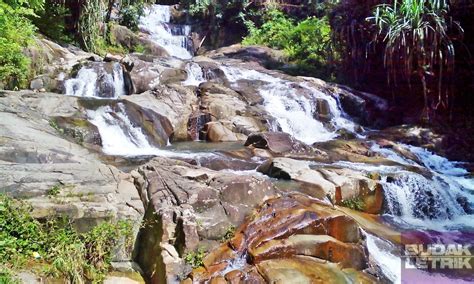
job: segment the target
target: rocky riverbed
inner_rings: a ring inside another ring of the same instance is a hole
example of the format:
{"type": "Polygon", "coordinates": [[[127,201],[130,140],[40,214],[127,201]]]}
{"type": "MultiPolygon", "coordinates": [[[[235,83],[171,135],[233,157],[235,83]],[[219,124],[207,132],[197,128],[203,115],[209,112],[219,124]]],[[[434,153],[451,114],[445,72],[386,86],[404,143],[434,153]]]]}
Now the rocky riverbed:
{"type": "MultiPolygon", "coordinates": [[[[142,22],[142,33],[132,39],[147,43],[148,51],[121,56],[108,55],[103,58],[41,39],[36,55],[48,59],[51,69],[31,82],[31,90],[0,92],[0,191],[31,202],[36,218],[67,215],[79,230],[86,230],[104,220],[133,220],[136,239],[133,251],[118,250],[113,260],[115,270],[139,271],[147,283],[351,283],[400,282],[396,267],[387,267],[383,257],[399,264],[400,232],[433,230],[446,231],[472,228],[474,179],[462,166],[429,151],[442,151],[443,137],[418,126],[389,126],[387,102],[375,96],[309,77],[294,77],[266,68],[270,63],[284,60],[278,52],[263,47],[234,45],[193,57],[185,45],[171,58],[167,53],[184,38],[173,38],[167,43],[154,40],[157,26],[166,24],[167,6],[154,6],[154,17],[164,17],[151,28],[146,17],[142,22]],[[60,188],[60,193],[52,197],[47,191],[56,186],[60,188]]],[[[126,38],[127,29],[123,27],[115,30],[117,39],[126,38]]]]}

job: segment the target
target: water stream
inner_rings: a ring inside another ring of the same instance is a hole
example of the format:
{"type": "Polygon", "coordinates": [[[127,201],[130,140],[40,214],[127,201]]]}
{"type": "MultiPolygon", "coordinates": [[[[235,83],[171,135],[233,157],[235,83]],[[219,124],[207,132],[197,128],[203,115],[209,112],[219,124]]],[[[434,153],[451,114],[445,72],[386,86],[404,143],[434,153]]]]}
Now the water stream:
{"type": "Polygon", "coordinates": [[[139,28],[144,31],[150,34],[149,38],[167,51],[169,55],[183,59],[188,59],[192,58],[192,40],[190,39],[191,27],[188,25],[181,25],[171,24],[171,6],[165,5],[151,5],[145,8],[144,15],[140,19],[139,28]]]}
{"type": "MultiPolygon", "coordinates": [[[[468,172],[457,164],[422,148],[399,144],[417,159],[412,159],[389,148],[383,148],[370,141],[365,141],[372,144],[371,151],[394,161],[395,165],[372,165],[342,161],[337,161],[329,166],[348,168],[368,173],[377,172],[381,174],[385,193],[386,207],[384,218],[395,227],[403,229],[427,229],[445,231],[453,231],[474,229],[474,218],[470,208],[474,208],[474,178],[468,176],[468,172]],[[421,171],[412,171],[413,167],[421,171]]],[[[365,138],[357,133],[358,126],[343,111],[336,98],[325,94],[305,82],[295,82],[279,78],[259,71],[224,65],[220,67],[231,84],[237,84],[241,80],[264,82],[257,92],[263,99],[263,109],[275,119],[274,129],[278,129],[307,144],[337,139],[341,130],[355,133],[361,139],[365,138]],[[318,119],[318,100],[326,103],[330,116],[325,122],[318,119]]],[[[188,142],[161,148],[153,146],[140,126],[131,121],[123,104],[118,102],[116,107],[106,106],[87,111],[87,118],[97,127],[102,139],[103,152],[108,155],[129,157],[146,156],[159,156],[188,159],[232,159],[216,152],[217,146],[199,142],[188,142]]],[[[160,5],[153,5],[145,9],[145,16],[140,19],[140,28],[148,33],[151,39],[167,50],[170,55],[183,59],[191,59],[190,26],[170,24],[171,14],[170,6],[160,5]]],[[[81,68],[76,77],[67,81],[65,85],[67,95],[98,98],[107,97],[118,98],[125,94],[122,67],[117,63],[111,72],[100,75],[96,69],[89,67],[81,68]],[[98,83],[99,76],[102,83],[98,83]]],[[[390,243],[366,233],[368,252],[386,278],[395,283],[400,283],[400,258],[393,253],[394,249],[390,243]]],[[[187,61],[184,65],[189,77],[182,85],[197,86],[207,80],[199,64],[187,61]]],[[[256,174],[251,164],[250,168],[244,168],[233,173],[256,174]]],[[[243,256],[235,260],[234,266],[242,265],[245,260],[243,256]]],[[[243,147],[227,144],[227,150],[233,147],[243,147]]],[[[254,160],[257,165],[262,160],[254,160]]]]}
{"type": "Polygon", "coordinates": [[[297,139],[308,144],[326,141],[336,138],[338,135],[336,130],[345,129],[351,132],[355,131],[355,123],[349,120],[339,106],[335,98],[326,95],[305,83],[297,83],[288,81],[253,70],[247,70],[223,65],[222,69],[229,81],[235,83],[240,80],[257,81],[261,81],[265,83],[259,90],[259,94],[263,97],[265,110],[276,119],[278,124],[276,128],[291,135],[297,139]],[[315,117],[318,111],[316,105],[317,98],[327,102],[332,117],[327,125],[315,117]]]}

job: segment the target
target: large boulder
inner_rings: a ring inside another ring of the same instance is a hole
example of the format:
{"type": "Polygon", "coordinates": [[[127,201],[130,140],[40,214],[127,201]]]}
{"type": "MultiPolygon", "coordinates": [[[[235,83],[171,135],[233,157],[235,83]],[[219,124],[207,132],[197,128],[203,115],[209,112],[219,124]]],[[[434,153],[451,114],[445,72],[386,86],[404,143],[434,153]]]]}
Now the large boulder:
{"type": "Polygon", "coordinates": [[[375,279],[361,271],[368,266],[368,259],[361,241],[358,224],[351,218],[318,201],[296,194],[275,198],[265,201],[246,223],[240,226],[235,235],[231,240],[214,250],[203,259],[204,269],[197,269],[193,271],[193,280],[198,282],[215,281],[226,271],[235,271],[226,277],[247,278],[255,266],[267,283],[281,281],[288,282],[301,281],[310,283],[318,279],[331,283],[337,283],[338,279],[352,279],[356,282],[369,283],[375,283],[375,279]],[[231,267],[232,263],[239,263],[239,266],[231,267]],[[247,253],[247,259],[240,259],[247,253]]]}
{"type": "Polygon", "coordinates": [[[190,267],[186,265],[183,259],[186,253],[192,252],[200,247],[212,249],[219,245],[218,241],[228,234],[232,233],[231,229],[242,223],[260,201],[274,196],[275,192],[271,183],[264,178],[252,175],[241,175],[229,173],[223,173],[191,165],[185,162],[162,158],[156,158],[132,173],[135,184],[138,188],[144,205],[146,209],[145,224],[140,233],[137,260],[143,269],[146,279],[154,283],[173,283],[186,276],[190,271],[190,267]]]}
{"type": "Polygon", "coordinates": [[[377,214],[381,213],[383,202],[383,186],[376,180],[369,179],[364,173],[348,169],[323,167],[316,168],[311,166],[311,162],[291,159],[289,158],[273,158],[260,165],[256,170],[272,177],[288,180],[292,180],[306,184],[305,193],[317,198],[323,199],[329,197],[332,202],[339,204],[350,204],[346,202],[357,200],[363,203],[358,209],[368,213],[377,214]]]}
{"type": "Polygon", "coordinates": [[[112,44],[125,47],[126,49],[134,51],[139,47],[143,48],[144,52],[151,55],[157,56],[161,56],[165,57],[169,55],[164,48],[155,43],[144,36],[140,36],[136,34],[125,26],[116,25],[112,25],[110,29],[110,36],[112,44]]]}
{"type": "Polygon", "coordinates": [[[197,98],[191,90],[180,85],[169,85],[167,86],[159,86],[153,91],[147,92],[139,95],[129,96],[125,98],[126,101],[138,106],[142,109],[146,109],[155,114],[165,118],[170,121],[172,128],[172,136],[170,133],[169,138],[174,141],[185,140],[189,140],[188,131],[188,119],[193,113],[193,108],[197,103],[197,98]]]}
{"type": "Polygon", "coordinates": [[[184,64],[179,60],[171,58],[162,58],[160,59],[152,56],[140,55],[135,55],[135,54],[129,57],[134,66],[130,74],[135,90],[138,94],[158,88],[159,88],[164,84],[170,84],[180,82],[186,80],[187,74],[183,68],[184,64]]]}
{"type": "MultiPolygon", "coordinates": [[[[54,216],[65,216],[71,219],[75,227],[80,231],[86,231],[104,221],[117,220],[131,220],[137,230],[144,210],[131,176],[112,166],[102,163],[100,157],[74,142],[65,139],[52,119],[58,117],[69,118],[75,115],[81,108],[77,98],[57,94],[24,92],[9,92],[0,96],[0,191],[10,196],[23,199],[29,202],[33,208],[32,215],[37,218],[50,218],[54,216]]],[[[126,250],[114,256],[116,261],[131,261],[131,251],[126,250]]]]}

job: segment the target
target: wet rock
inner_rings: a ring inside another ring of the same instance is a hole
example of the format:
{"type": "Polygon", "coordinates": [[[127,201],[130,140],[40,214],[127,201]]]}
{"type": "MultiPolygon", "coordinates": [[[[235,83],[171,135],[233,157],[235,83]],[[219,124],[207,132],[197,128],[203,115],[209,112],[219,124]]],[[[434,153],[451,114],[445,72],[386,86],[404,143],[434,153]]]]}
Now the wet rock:
{"type": "MultiPolygon", "coordinates": [[[[150,281],[174,281],[178,276],[183,280],[189,273],[188,268],[182,259],[183,255],[200,247],[209,247],[210,242],[220,240],[228,233],[230,229],[240,224],[261,200],[274,194],[273,186],[265,178],[227,173],[222,173],[194,166],[184,162],[162,158],[156,158],[145,165],[140,167],[133,173],[134,182],[147,209],[145,216],[145,224],[151,224],[142,229],[139,238],[140,249],[137,259],[144,271],[146,278],[150,281]]],[[[219,260],[226,258],[222,255],[232,256],[236,254],[223,246],[218,253],[211,254],[204,259],[205,266],[211,271],[222,270],[227,264],[219,260]]]]}
{"type": "Polygon", "coordinates": [[[356,271],[346,272],[336,265],[331,263],[324,263],[326,262],[314,258],[301,256],[297,256],[290,259],[274,259],[261,262],[257,266],[267,283],[343,283],[347,281],[358,283],[376,283],[376,279],[365,273],[356,271]]]}
{"type": "Polygon", "coordinates": [[[287,196],[269,199],[262,204],[245,223],[238,228],[234,238],[227,243],[212,251],[206,259],[206,273],[200,274],[199,281],[203,282],[218,275],[227,268],[228,262],[244,262],[235,270],[225,275],[225,279],[245,279],[249,276],[258,283],[262,282],[262,275],[266,283],[274,281],[280,281],[292,283],[297,279],[304,280],[310,283],[318,279],[332,281],[350,278],[357,282],[372,283],[374,279],[360,271],[367,267],[367,257],[360,242],[359,226],[355,220],[323,203],[299,194],[291,194],[287,196]],[[251,274],[256,267],[259,274],[251,274]]]}
{"type": "MultiPolygon", "coordinates": [[[[0,190],[10,196],[23,199],[30,203],[33,208],[32,215],[36,218],[50,218],[56,216],[65,216],[70,218],[78,231],[84,232],[105,221],[116,220],[130,220],[137,225],[133,232],[138,231],[138,225],[144,210],[130,175],[120,172],[117,168],[103,163],[98,155],[71,141],[66,140],[51,121],[55,118],[60,117],[68,121],[75,122],[73,118],[81,107],[77,98],[57,94],[25,92],[12,92],[4,97],[0,97],[0,190]]],[[[113,257],[116,261],[131,261],[131,250],[124,248],[120,248],[113,257]]]]}
{"type": "Polygon", "coordinates": [[[230,58],[239,59],[243,61],[256,62],[260,63],[263,66],[268,66],[268,67],[280,65],[286,61],[286,56],[280,51],[273,50],[273,49],[261,46],[243,46],[239,44],[224,47],[207,53],[206,56],[213,58],[218,58],[224,56],[230,58]]]}
{"type": "MultiPolygon", "coordinates": [[[[186,88],[179,85],[172,85],[168,86],[161,86],[153,91],[144,93],[144,94],[125,97],[125,100],[133,103],[143,109],[147,109],[158,115],[165,118],[171,122],[173,134],[169,138],[175,141],[188,140],[188,119],[193,111],[192,106],[197,103],[197,99],[193,92],[186,88]]],[[[149,123],[153,123],[152,119],[149,123]]]]}
{"type": "Polygon", "coordinates": [[[205,125],[205,130],[207,134],[207,140],[213,142],[225,142],[240,141],[244,141],[246,138],[246,136],[241,134],[232,132],[232,131],[219,122],[210,122],[205,125]]]}
{"type": "Polygon", "coordinates": [[[170,84],[183,81],[187,79],[187,73],[182,67],[183,63],[180,61],[172,58],[166,59],[159,59],[148,56],[149,57],[143,56],[133,55],[129,57],[133,60],[134,67],[130,73],[131,79],[135,88],[135,93],[141,94],[141,93],[152,90],[156,88],[160,89],[162,84],[170,84]]]}
{"type": "Polygon", "coordinates": [[[308,152],[312,150],[301,142],[296,140],[290,135],[286,133],[280,132],[266,132],[264,133],[255,133],[250,135],[245,143],[245,146],[252,146],[256,148],[264,149],[268,149],[274,154],[296,153],[301,152],[308,152]]]}
{"type": "Polygon", "coordinates": [[[254,261],[259,262],[267,259],[287,257],[294,255],[302,255],[315,257],[321,259],[327,260],[331,262],[338,263],[344,268],[351,267],[360,270],[364,269],[366,266],[366,262],[364,254],[360,247],[352,244],[346,244],[330,236],[324,235],[293,235],[284,240],[275,240],[269,241],[259,247],[254,251],[252,253],[254,261]]]}
{"type": "Polygon", "coordinates": [[[129,50],[135,50],[139,45],[143,47],[146,54],[157,56],[161,56],[165,57],[169,55],[164,48],[158,45],[145,37],[141,37],[126,27],[118,25],[112,25],[110,29],[111,36],[113,44],[127,48],[129,50]]]}
{"type": "Polygon", "coordinates": [[[328,122],[332,119],[332,115],[330,111],[329,105],[327,101],[323,99],[317,98],[316,101],[316,110],[315,117],[316,119],[324,122],[328,122]]]}

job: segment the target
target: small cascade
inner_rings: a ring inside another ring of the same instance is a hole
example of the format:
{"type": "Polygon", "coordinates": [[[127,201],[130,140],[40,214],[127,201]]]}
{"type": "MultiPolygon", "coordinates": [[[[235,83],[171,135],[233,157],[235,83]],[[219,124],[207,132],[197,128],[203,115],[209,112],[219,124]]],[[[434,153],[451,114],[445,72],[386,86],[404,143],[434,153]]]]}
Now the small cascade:
{"type": "Polygon", "coordinates": [[[76,78],[68,79],[65,83],[65,87],[66,95],[82,97],[109,98],[117,98],[126,95],[123,71],[121,64],[116,62],[112,63],[95,62],[82,67],[78,72],[76,78]]]}
{"type": "Polygon", "coordinates": [[[187,79],[183,82],[183,85],[190,86],[199,86],[199,84],[206,81],[205,77],[204,79],[204,74],[202,69],[198,64],[193,62],[190,62],[186,64],[185,69],[188,75],[187,79]]]}
{"type": "Polygon", "coordinates": [[[355,128],[355,124],[351,121],[346,119],[335,98],[326,95],[316,89],[305,83],[298,83],[287,81],[253,70],[246,70],[225,66],[221,68],[224,72],[229,81],[234,83],[240,80],[247,80],[252,81],[256,80],[268,83],[259,89],[259,93],[264,99],[264,106],[267,112],[275,118],[281,131],[288,133],[297,139],[305,143],[309,144],[331,140],[338,136],[337,130],[344,129],[354,132],[355,128]],[[318,111],[317,102],[318,99],[327,102],[331,117],[327,123],[325,123],[315,118],[318,111]]]}
{"type": "Polygon", "coordinates": [[[401,283],[401,261],[400,257],[392,253],[396,248],[390,243],[370,234],[364,232],[366,239],[366,244],[369,256],[370,261],[375,264],[377,272],[382,275],[388,280],[392,283],[401,283]]]}
{"type": "Polygon", "coordinates": [[[150,39],[162,47],[172,56],[183,59],[188,59],[192,58],[192,41],[190,37],[191,29],[190,25],[176,25],[170,23],[171,17],[171,6],[165,5],[151,5],[145,9],[144,14],[140,19],[139,28],[144,31],[150,34],[150,39]]]}
{"type": "Polygon", "coordinates": [[[100,107],[96,110],[87,110],[88,120],[98,128],[102,141],[102,149],[105,154],[112,155],[132,157],[141,156],[159,156],[192,159],[214,156],[212,153],[189,153],[181,151],[179,152],[165,150],[152,146],[148,141],[147,137],[139,126],[134,125],[134,124],[127,115],[125,107],[122,103],[118,103],[115,109],[110,106],[104,106],[100,107]]]}
{"type": "Polygon", "coordinates": [[[79,71],[76,78],[67,80],[65,83],[66,94],[73,96],[92,97],[96,97],[96,91],[97,73],[91,68],[86,68],[82,67],[79,71]]]}
{"type": "Polygon", "coordinates": [[[417,173],[403,170],[381,173],[385,176],[382,181],[384,188],[388,213],[395,222],[403,226],[436,229],[459,229],[473,226],[467,220],[472,217],[474,205],[474,179],[466,176],[468,172],[447,159],[432,153],[423,148],[405,145],[401,146],[415,155],[422,164],[418,164],[414,161],[400,155],[393,150],[372,146],[372,150],[381,154],[387,158],[402,164],[412,166],[425,167],[432,177],[427,177],[417,173]]]}

